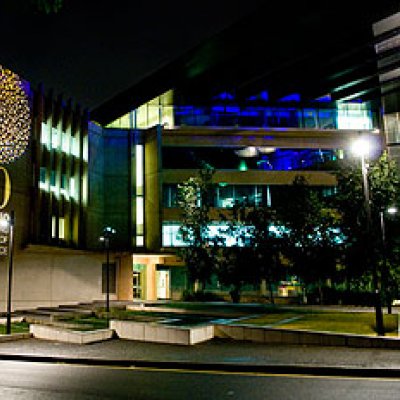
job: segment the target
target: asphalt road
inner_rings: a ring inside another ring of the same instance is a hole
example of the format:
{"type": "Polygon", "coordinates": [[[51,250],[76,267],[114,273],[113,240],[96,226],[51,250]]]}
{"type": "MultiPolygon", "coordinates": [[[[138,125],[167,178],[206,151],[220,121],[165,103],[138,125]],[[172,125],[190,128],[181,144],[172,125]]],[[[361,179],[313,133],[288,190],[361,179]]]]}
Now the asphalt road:
{"type": "Polygon", "coordinates": [[[313,400],[338,399],[342,400],[351,399],[399,399],[400,379],[353,378],[258,374],[236,374],[207,371],[202,372],[171,370],[167,371],[57,364],[0,361],[0,397],[9,400],[20,399],[29,400],[33,399],[37,400],[130,399],[194,400],[201,399],[249,399],[253,400],[280,399],[313,400]]]}

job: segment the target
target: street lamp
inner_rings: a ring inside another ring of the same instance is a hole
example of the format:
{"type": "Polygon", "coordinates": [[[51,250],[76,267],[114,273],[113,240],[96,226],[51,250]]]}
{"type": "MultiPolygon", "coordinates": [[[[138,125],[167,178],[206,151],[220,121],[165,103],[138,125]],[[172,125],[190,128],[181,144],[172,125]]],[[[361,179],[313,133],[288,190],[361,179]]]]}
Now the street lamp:
{"type": "MultiPolygon", "coordinates": [[[[387,246],[386,237],[385,214],[385,210],[380,210],[380,220],[381,236],[382,244],[383,266],[383,274],[385,278],[384,281],[386,285],[386,297],[388,310],[388,314],[391,314],[392,310],[391,303],[391,298],[389,288],[389,275],[387,265],[387,246]]],[[[386,210],[387,213],[393,215],[397,213],[398,211],[396,207],[392,206],[386,210]]]]}
{"type": "Polygon", "coordinates": [[[372,264],[373,281],[375,294],[375,309],[377,333],[379,335],[384,336],[384,330],[382,308],[381,303],[377,269],[376,263],[372,259],[371,253],[372,251],[371,247],[372,243],[370,243],[372,231],[372,220],[370,198],[370,194],[368,178],[368,168],[365,159],[369,154],[371,149],[370,142],[364,138],[360,138],[354,142],[352,148],[353,153],[359,156],[361,160],[361,169],[363,182],[364,200],[364,204],[366,215],[366,235],[368,243],[367,244],[367,262],[372,264]]]}
{"type": "Polygon", "coordinates": [[[106,312],[109,313],[110,309],[110,265],[109,260],[110,244],[110,240],[111,236],[115,234],[116,230],[108,226],[104,228],[102,237],[101,235],[99,239],[99,240],[104,243],[104,245],[106,252],[106,312]]]}

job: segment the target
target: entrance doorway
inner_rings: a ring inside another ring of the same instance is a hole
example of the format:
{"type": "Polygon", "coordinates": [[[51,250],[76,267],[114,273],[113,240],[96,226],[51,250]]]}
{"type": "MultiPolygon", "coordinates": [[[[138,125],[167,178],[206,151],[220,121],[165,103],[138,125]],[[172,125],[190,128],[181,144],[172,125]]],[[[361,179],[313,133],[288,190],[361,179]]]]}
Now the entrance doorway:
{"type": "Polygon", "coordinates": [[[140,272],[134,271],[133,274],[132,287],[133,295],[133,299],[141,299],[142,297],[142,292],[141,277],[142,273],[140,272]]]}
{"type": "Polygon", "coordinates": [[[168,270],[157,270],[157,298],[162,300],[165,299],[169,299],[170,297],[170,271],[168,270]]]}

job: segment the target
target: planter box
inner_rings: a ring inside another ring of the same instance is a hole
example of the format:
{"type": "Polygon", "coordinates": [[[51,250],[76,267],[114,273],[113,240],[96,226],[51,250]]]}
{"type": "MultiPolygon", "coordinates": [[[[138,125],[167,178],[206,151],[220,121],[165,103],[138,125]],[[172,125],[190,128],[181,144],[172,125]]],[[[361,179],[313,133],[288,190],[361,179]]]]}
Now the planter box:
{"type": "Polygon", "coordinates": [[[215,325],[215,337],[228,338],[236,340],[247,341],[269,344],[275,343],[280,344],[312,345],[335,346],[342,346],[368,348],[375,348],[400,349],[400,339],[392,337],[382,337],[358,335],[354,334],[334,333],[314,331],[281,329],[282,328],[260,327],[245,325],[215,325]]]}
{"type": "Polygon", "coordinates": [[[112,329],[102,329],[90,331],[76,331],[65,329],[58,327],[44,325],[32,324],[30,327],[30,333],[36,338],[40,339],[64,342],[69,343],[81,344],[85,344],[107,340],[111,339],[114,333],[112,329]]]}
{"type": "Polygon", "coordinates": [[[135,340],[141,341],[185,345],[191,345],[203,342],[212,339],[214,336],[214,329],[213,325],[208,325],[197,327],[181,327],[167,326],[156,324],[127,321],[110,320],[110,328],[115,330],[118,337],[122,339],[135,340]]]}

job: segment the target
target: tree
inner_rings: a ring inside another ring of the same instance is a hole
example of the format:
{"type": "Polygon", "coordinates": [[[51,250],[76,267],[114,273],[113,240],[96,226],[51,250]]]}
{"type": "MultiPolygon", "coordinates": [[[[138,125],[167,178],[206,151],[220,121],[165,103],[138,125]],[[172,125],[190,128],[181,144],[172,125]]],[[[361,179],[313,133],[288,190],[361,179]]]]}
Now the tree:
{"type": "Polygon", "coordinates": [[[215,270],[215,266],[222,239],[218,237],[211,237],[209,229],[210,219],[210,195],[212,187],[211,181],[214,170],[206,164],[199,172],[198,176],[189,178],[188,180],[178,186],[178,191],[177,202],[182,211],[182,224],[180,228],[180,233],[186,246],[179,250],[179,254],[183,259],[188,267],[190,283],[200,282],[199,290],[204,291],[206,283],[209,283],[212,275],[215,270]]]}
{"type": "Polygon", "coordinates": [[[294,273],[307,285],[317,284],[320,301],[323,302],[323,295],[322,288],[326,281],[335,275],[338,258],[340,254],[340,228],[341,215],[316,191],[309,187],[305,178],[297,175],[292,186],[288,188],[283,202],[278,208],[279,218],[285,228],[282,233],[285,239],[284,255],[290,260],[294,273]]]}
{"type": "Polygon", "coordinates": [[[64,6],[65,0],[3,0],[2,6],[8,11],[23,13],[27,13],[31,14],[33,13],[37,13],[41,15],[52,15],[60,13],[64,6]]]}
{"type": "Polygon", "coordinates": [[[280,222],[277,218],[275,210],[269,207],[262,207],[254,206],[246,215],[246,224],[249,228],[248,234],[249,238],[248,242],[254,253],[254,263],[258,273],[258,277],[267,281],[268,285],[271,303],[274,303],[273,290],[273,283],[284,278],[285,273],[284,266],[281,260],[284,238],[282,232],[282,226],[280,222]]]}
{"type": "Polygon", "coordinates": [[[226,228],[221,230],[221,235],[226,235],[234,239],[234,243],[228,247],[224,246],[221,250],[216,267],[217,276],[220,283],[225,286],[230,288],[229,292],[233,302],[239,303],[242,287],[246,284],[254,284],[259,282],[259,276],[254,249],[249,242],[249,226],[247,225],[246,216],[247,212],[245,203],[236,203],[232,209],[229,218],[224,215],[219,216],[226,224],[226,228]]]}
{"type": "Polygon", "coordinates": [[[31,0],[32,4],[36,7],[38,11],[47,14],[56,13],[60,11],[63,5],[63,0],[31,0]]]}
{"type": "MultiPolygon", "coordinates": [[[[372,271],[365,267],[365,249],[370,249],[371,267],[380,266],[387,288],[394,285],[389,285],[389,277],[398,275],[395,271],[397,263],[396,256],[397,251],[386,251],[383,245],[380,222],[380,213],[385,211],[390,206],[398,203],[400,178],[395,161],[390,159],[386,151],[379,158],[370,162],[368,169],[368,179],[370,195],[371,219],[371,230],[368,238],[366,234],[367,218],[365,211],[361,169],[359,163],[351,160],[342,162],[336,174],[338,182],[338,194],[336,198],[336,204],[343,216],[341,229],[346,239],[344,249],[344,260],[346,267],[346,279],[349,290],[353,284],[360,286],[364,282],[368,283],[366,289],[371,289],[372,277],[372,271]],[[389,269],[387,271],[383,264],[387,264],[389,269]]],[[[390,246],[386,247],[395,250],[390,246]]]]}

